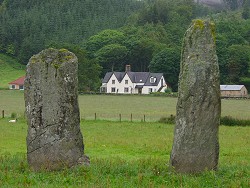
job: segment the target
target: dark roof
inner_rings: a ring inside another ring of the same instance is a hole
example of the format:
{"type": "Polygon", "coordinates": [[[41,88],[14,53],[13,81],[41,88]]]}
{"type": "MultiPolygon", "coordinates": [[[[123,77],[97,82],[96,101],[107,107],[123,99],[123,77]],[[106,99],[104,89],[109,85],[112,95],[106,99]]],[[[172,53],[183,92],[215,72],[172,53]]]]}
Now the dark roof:
{"type": "Polygon", "coordinates": [[[114,72],[114,74],[119,82],[121,82],[121,81],[123,78],[125,74],[125,72],[114,72]]]}
{"type": "Polygon", "coordinates": [[[119,82],[121,82],[126,73],[127,73],[129,77],[133,83],[144,83],[145,86],[154,86],[158,85],[158,84],[160,80],[163,75],[163,73],[158,73],[142,72],[107,72],[103,80],[102,79],[102,83],[107,83],[111,77],[113,73],[115,75],[119,82]],[[150,83],[150,77],[155,77],[156,79],[157,80],[153,83],[150,83]]]}
{"type": "Polygon", "coordinates": [[[25,76],[23,76],[9,83],[10,84],[20,85],[24,85],[24,82],[25,76]]]}
{"type": "Polygon", "coordinates": [[[145,86],[157,86],[159,84],[160,80],[163,75],[163,73],[150,73],[149,78],[148,77],[146,84],[145,82],[145,86]],[[150,78],[152,77],[156,78],[155,82],[153,83],[150,82],[150,78]]]}
{"type": "Polygon", "coordinates": [[[102,83],[107,83],[110,79],[113,74],[114,74],[119,82],[122,80],[125,74],[125,72],[108,72],[109,73],[106,73],[105,77],[102,79],[102,83]]]}
{"type": "Polygon", "coordinates": [[[148,78],[150,73],[148,72],[127,72],[127,73],[129,77],[133,83],[144,83],[147,81],[147,77],[148,78]]]}
{"type": "Polygon", "coordinates": [[[136,85],[135,88],[143,88],[144,85],[136,85]]]}
{"type": "Polygon", "coordinates": [[[107,72],[105,76],[102,80],[102,83],[107,83],[112,75],[113,73],[112,72],[108,72],[108,74],[107,72]]]}

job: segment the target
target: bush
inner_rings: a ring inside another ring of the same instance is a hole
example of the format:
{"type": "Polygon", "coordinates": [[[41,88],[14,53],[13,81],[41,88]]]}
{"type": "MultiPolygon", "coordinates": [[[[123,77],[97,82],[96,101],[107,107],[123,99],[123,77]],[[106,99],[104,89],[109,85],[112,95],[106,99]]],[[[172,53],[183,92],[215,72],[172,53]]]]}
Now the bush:
{"type": "Polygon", "coordinates": [[[161,117],[159,121],[157,122],[162,123],[175,124],[175,116],[171,114],[169,117],[161,117]]]}
{"type": "MultiPolygon", "coordinates": [[[[221,125],[230,126],[250,126],[250,120],[246,120],[234,118],[230,116],[223,116],[225,117],[221,117],[220,122],[221,125]]],[[[168,116],[170,117],[161,117],[159,121],[158,122],[162,123],[175,124],[175,116],[173,115],[168,116]]]]}
{"type": "Polygon", "coordinates": [[[12,119],[17,118],[17,114],[14,112],[11,113],[11,118],[14,118],[12,119]]]}
{"type": "Polygon", "coordinates": [[[225,117],[221,117],[220,122],[221,125],[232,126],[250,126],[250,120],[246,120],[234,118],[230,116],[223,116],[225,117]]]}
{"type": "Polygon", "coordinates": [[[164,92],[167,93],[172,93],[172,89],[168,87],[167,90],[166,88],[164,92]]]}

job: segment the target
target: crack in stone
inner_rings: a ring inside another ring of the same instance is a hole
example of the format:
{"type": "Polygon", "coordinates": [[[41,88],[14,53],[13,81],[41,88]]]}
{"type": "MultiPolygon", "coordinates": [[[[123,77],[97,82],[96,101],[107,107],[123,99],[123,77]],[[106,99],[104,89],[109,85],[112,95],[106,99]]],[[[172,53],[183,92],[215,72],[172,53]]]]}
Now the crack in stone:
{"type": "Polygon", "coordinates": [[[53,141],[46,143],[39,147],[31,151],[30,151],[26,153],[30,154],[46,146],[47,145],[48,145],[55,142],[59,141],[61,139],[54,139],[53,141]]]}

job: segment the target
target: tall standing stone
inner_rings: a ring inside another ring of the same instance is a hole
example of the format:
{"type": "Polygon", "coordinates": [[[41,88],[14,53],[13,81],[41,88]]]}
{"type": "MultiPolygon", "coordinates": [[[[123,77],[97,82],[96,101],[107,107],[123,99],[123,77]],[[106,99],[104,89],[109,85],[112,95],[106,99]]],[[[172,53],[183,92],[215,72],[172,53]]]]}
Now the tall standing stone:
{"type": "Polygon", "coordinates": [[[27,144],[27,156],[29,165],[35,170],[39,170],[43,169],[50,170],[55,170],[73,166],[83,161],[85,157],[84,152],[83,138],[80,129],[80,119],[78,101],[78,77],[77,73],[78,65],[77,57],[72,53],[65,49],[58,50],[56,49],[47,49],[34,56],[29,60],[24,87],[25,87],[25,102],[28,125],[27,144]]]}
{"type": "Polygon", "coordinates": [[[219,69],[215,46],[214,25],[209,21],[195,20],[187,31],[185,35],[182,52],[181,63],[181,68],[179,77],[178,100],[177,104],[176,123],[173,146],[170,161],[170,166],[175,169],[176,172],[185,173],[197,173],[206,170],[217,170],[219,151],[218,132],[221,109],[220,95],[219,76],[219,69]]]}

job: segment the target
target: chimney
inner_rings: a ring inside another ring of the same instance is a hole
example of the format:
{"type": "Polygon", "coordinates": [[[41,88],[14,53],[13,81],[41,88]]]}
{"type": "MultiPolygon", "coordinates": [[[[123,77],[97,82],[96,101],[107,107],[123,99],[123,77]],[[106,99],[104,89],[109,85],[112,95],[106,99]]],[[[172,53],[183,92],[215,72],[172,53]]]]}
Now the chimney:
{"type": "Polygon", "coordinates": [[[125,71],[128,72],[132,71],[131,70],[131,66],[130,65],[126,65],[125,67],[125,71]]]}

